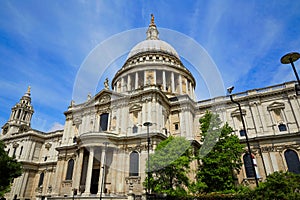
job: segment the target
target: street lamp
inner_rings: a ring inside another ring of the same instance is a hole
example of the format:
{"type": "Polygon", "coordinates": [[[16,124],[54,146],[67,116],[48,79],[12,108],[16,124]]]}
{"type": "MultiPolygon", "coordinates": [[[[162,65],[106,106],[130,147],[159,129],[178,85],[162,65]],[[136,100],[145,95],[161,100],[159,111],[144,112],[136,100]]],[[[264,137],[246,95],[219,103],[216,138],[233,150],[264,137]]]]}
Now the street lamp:
{"type": "Polygon", "coordinates": [[[240,103],[234,100],[233,99],[232,94],[231,94],[234,88],[234,86],[230,86],[232,87],[227,88],[227,91],[229,94],[231,102],[232,102],[238,105],[240,115],[244,131],[245,137],[246,137],[246,141],[248,149],[248,152],[250,157],[252,168],[255,178],[256,185],[258,188],[259,184],[258,186],[258,180],[257,175],[255,170],[255,166],[252,158],[252,154],[249,142],[247,133],[245,123],[243,117],[242,111],[240,103]]]}
{"type": "Polygon", "coordinates": [[[147,186],[146,196],[148,197],[148,194],[150,194],[150,186],[149,182],[150,176],[150,160],[149,156],[150,146],[149,128],[151,125],[152,127],[152,123],[150,122],[145,122],[143,125],[147,127],[147,145],[148,143],[147,148],[147,166],[148,164],[147,175],[148,179],[147,186]]]}
{"type": "Polygon", "coordinates": [[[101,185],[100,196],[100,200],[102,200],[102,196],[104,185],[105,187],[105,181],[104,183],[105,179],[105,174],[106,158],[106,153],[107,147],[109,143],[110,142],[104,142],[103,144],[105,145],[104,156],[102,170],[103,168],[102,180],[101,185]]]}
{"type": "Polygon", "coordinates": [[[299,95],[300,95],[300,80],[296,69],[294,65],[294,62],[298,60],[300,58],[300,54],[296,52],[292,52],[290,53],[289,53],[285,55],[281,58],[281,63],[284,64],[288,64],[290,63],[292,67],[297,80],[298,84],[295,85],[296,94],[299,95]]]}

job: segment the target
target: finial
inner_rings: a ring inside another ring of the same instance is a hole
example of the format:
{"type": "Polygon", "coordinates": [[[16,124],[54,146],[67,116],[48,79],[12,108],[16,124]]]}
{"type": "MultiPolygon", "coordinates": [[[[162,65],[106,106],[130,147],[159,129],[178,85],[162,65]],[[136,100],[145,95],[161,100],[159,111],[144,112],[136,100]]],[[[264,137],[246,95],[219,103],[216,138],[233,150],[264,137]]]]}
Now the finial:
{"type": "Polygon", "coordinates": [[[90,92],[89,91],[87,98],[87,100],[90,100],[92,96],[90,92]]]}
{"type": "Polygon", "coordinates": [[[31,86],[28,86],[26,93],[25,92],[24,96],[30,97],[31,93],[30,95],[31,90],[31,86]]]}
{"type": "Polygon", "coordinates": [[[154,19],[154,15],[152,13],[151,15],[151,25],[155,25],[154,19]]]}
{"type": "Polygon", "coordinates": [[[31,90],[31,86],[28,86],[27,93],[29,93],[30,95],[31,90]]]}
{"type": "Polygon", "coordinates": [[[73,100],[71,100],[69,108],[70,107],[71,107],[75,106],[75,101],[73,100]]]}

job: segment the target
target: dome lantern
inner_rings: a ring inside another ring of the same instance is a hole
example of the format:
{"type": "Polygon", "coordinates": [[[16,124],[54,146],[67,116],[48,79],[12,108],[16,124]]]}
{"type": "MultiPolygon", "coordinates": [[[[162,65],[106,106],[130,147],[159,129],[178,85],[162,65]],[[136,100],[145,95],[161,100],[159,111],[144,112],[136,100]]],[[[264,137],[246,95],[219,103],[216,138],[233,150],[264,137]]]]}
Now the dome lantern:
{"type": "Polygon", "coordinates": [[[154,16],[155,15],[151,14],[151,23],[150,21],[149,27],[146,33],[147,34],[147,38],[145,39],[150,40],[157,40],[159,39],[158,36],[159,33],[155,24],[154,20],[154,16]]]}

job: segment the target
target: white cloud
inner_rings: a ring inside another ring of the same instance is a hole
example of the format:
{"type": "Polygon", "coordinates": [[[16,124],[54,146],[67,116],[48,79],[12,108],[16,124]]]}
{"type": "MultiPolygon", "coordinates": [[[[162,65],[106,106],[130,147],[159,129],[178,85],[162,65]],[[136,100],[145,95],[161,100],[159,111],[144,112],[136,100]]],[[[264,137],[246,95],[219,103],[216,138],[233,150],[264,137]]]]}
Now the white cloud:
{"type": "Polygon", "coordinates": [[[58,130],[63,130],[64,129],[64,125],[61,124],[57,122],[54,122],[52,126],[47,132],[52,132],[58,130]]]}

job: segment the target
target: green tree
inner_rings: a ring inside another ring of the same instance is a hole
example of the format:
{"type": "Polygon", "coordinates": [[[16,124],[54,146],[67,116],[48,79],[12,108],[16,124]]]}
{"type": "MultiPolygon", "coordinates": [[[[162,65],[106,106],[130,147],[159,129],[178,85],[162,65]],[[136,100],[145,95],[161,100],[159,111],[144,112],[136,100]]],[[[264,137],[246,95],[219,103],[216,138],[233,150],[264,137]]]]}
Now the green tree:
{"type": "MultiPolygon", "coordinates": [[[[165,194],[173,196],[182,196],[187,194],[186,189],[189,185],[189,177],[188,179],[189,166],[191,159],[191,145],[189,141],[182,137],[169,137],[169,138],[159,143],[155,150],[154,154],[150,155],[149,164],[151,175],[149,181],[150,186],[152,193],[156,193],[165,194]]],[[[148,176],[143,184],[147,187],[148,181],[148,176]]]]}
{"type": "Polygon", "coordinates": [[[18,177],[22,174],[22,170],[21,165],[15,158],[12,158],[8,156],[4,149],[5,145],[4,145],[3,141],[0,141],[0,197],[3,197],[5,193],[9,192],[11,183],[13,179],[18,177]]]}
{"type": "Polygon", "coordinates": [[[300,175],[289,172],[274,172],[274,173],[268,176],[265,182],[260,183],[260,186],[253,191],[253,195],[255,198],[253,199],[278,199],[283,200],[296,199],[300,199],[300,175]]]}
{"type": "Polygon", "coordinates": [[[240,144],[239,139],[236,135],[232,134],[233,130],[226,122],[222,127],[221,125],[222,123],[218,115],[211,112],[207,111],[205,115],[199,120],[200,124],[200,128],[202,133],[201,138],[202,146],[199,153],[199,160],[201,160],[197,174],[196,183],[192,186],[194,186],[192,191],[196,193],[211,192],[229,192],[235,190],[236,187],[235,182],[235,173],[238,173],[242,165],[241,155],[244,151],[244,146],[240,144]]]}

